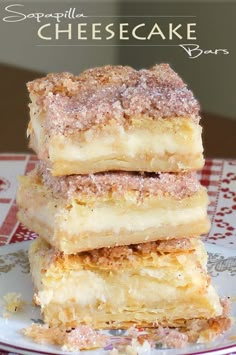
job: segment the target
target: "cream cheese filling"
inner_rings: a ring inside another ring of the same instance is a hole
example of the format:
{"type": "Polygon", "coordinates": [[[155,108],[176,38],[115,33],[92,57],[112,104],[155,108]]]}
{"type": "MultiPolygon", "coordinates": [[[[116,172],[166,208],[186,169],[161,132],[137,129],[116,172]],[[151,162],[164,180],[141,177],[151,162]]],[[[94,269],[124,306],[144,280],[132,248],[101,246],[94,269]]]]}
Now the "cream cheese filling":
{"type": "MultiPolygon", "coordinates": [[[[194,270],[193,263],[187,263],[192,269],[192,277],[198,279],[194,283],[190,280],[186,280],[185,285],[181,285],[174,277],[169,282],[152,277],[142,276],[138,274],[133,274],[129,272],[114,274],[109,278],[103,278],[99,273],[92,272],[88,270],[82,270],[63,275],[59,278],[52,289],[52,284],[39,291],[37,295],[38,300],[43,308],[51,303],[68,304],[76,304],[82,307],[88,306],[95,309],[102,311],[103,307],[110,307],[114,310],[118,309],[123,310],[127,307],[132,306],[138,303],[153,306],[159,304],[171,308],[172,301],[177,304],[185,299],[185,301],[191,299],[191,302],[209,302],[208,306],[220,313],[221,309],[217,295],[211,285],[207,286],[207,281],[204,277],[194,270]],[[201,289],[201,295],[198,294],[201,289]]],[[[171,267],[170,272],[175,270],[171,267]]]]}
{"type": "Polygon", "coordinates": [[[151,209],[135,210],[126,210],[118,206],[100,206],[93,209],[86,208],[79,206],[74,203],[70,211],[64,210],[63,213],[63,221],[61,221],[60,229],[77,235],[80,232],[99,232],[111,230],[115,233],[119,233],[123,229],[130,231],[142,231],[149,228],[157,228],[165,225],[169,225],[173,226],[181,224],[186,224],[206,218],[206,207],[199,206],[190,208],[170,209],[166,209],[155,207],[151,209]]]}
{"type": "MultiPolygon", "coordinates": [[[[171,155],[176,154],[183,155],[191,153],[193,155],[201,155],[203,151],[202,141],[201,136],[202,130],[201,126],[197,125],[190,121],[182,127],[178,122],[172,124],[172,130],[169,126],[165,131],[163,123],[159,125],[154,125],[149,129],[134,127],[126,131],[122,126],[115,127],[106,132],[101,131],[98,135],[91,129],[83,133],[83,142],[78,139],[73,140],[62,135],[58,134],[51,136],[47,144],[48,153],[50,160],[55,161],[61,160],[68,161],[80,161],[93,160],[101,158],[124,160],[134,159],[137,155],[140,158],[147,156],[157,155],[162,156],[166,154],[171,155]]],[[[37,115],[33,114],[33,108],[31,108],[31,133],[34,133],[36,146],[35,149],[39,151],[46,148],[45,143],[44,131],[42,124],[45,118],[43,114],[37,115]]]]}
{"type": "Polygon", "coordinates": [[[195,126],[191,134],[185,135],[180,132],[177,134],[171,132],[163,133],[155,132],[155,130],[136,130],[133,132],[127,132],[120,128],[119,133],[115,132],[114,136],[104,135],[85,142],[77,143],[63,137],[57,137],[52,144],[49,145],[49,155],[51,160],[79,161],[83,161],[95,159],[99,157],[105,157],[121,159],[133,158],[136,156],[142,156],[156,154],[160,155],[177,153],[182,155],[191,153],[192,154],[201,154],[203,150],[201,136],[201,126],[195,126]]]}

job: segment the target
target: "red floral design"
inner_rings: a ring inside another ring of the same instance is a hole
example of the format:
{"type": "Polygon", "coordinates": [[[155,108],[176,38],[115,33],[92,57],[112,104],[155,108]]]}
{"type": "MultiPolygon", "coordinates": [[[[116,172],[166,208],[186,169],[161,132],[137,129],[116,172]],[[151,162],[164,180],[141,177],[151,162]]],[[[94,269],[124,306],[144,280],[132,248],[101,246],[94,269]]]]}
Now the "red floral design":
{"type": "Polygon", "coordinates": [[[37,235],[36,233],[29,230],[22,224],[20,222],[16,230],[11,239],[11,243],[19,242],[29,240],[35,239],[37,235]]]}

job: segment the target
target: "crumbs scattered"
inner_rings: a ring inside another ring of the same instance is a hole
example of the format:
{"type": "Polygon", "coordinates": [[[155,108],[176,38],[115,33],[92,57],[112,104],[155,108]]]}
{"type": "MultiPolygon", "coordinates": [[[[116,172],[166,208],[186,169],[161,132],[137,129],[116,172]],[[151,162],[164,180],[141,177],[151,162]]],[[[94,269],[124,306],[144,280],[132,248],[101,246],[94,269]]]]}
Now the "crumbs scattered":
{"type": "Polygon", "coordinates": [[[7,293],[4,297],[3,295],[4,307],[4,311],[3,316],[4,318],[8,318],[13,314],[17,312],[22,309],[25,304],[25,302],[22,298],[21,294],[18,294],[14,292],[10,293],[7,293]]]}
{"type": "Polygon", "coordinates": [[[136,340],[138,339],[132,339],[131,344],[126,346],[125,349],[124,349],[120,351],[116,348],[113,348],[109,353],[109,355],[129,355],[150,354],[152,349],[150,343],[147,341],[146,341],[142,344],[141,344],[136,340]]]}
{"type": "Polygon", "coordinates": [[[149,342],[146,340],[142,343],[144,344],[140,344],[137,339],[132,339],[131,344],[127,346],[125,350],[125,354],[129,355],[146,354],[150,354],[151,350],[151,346],[149,342]]]}
{"type": "Polygon", "coordinates": [[[82,325],[69,331],[58,327],[50,327],[47,325],[33,324],[28,327],[23,329],[22,332],[25,336],[32,338],[36,343],[43,344],[60,345],[63,351],[75,351],[91,349],[100,348],[106,346],[108,338],[107,336],[94,330],[90,327],[86,325],[82,325]]]}
{"type": "Polygon", "coordinates": [[[93,329],[87,325],[82,325],[72,329],[56,327],[50,327],[47,325],[34,324],[22,330],[24,335],[32,339],[37,343],[42,344],[60,345],[63,351],[76,351],[100,348],[109,351],[109,355],[129,355],[150,354],[151,350],[155,348],[166,349],[164,348],[182,349],[191,344],[196,343],[206,343],[214,340],[217,336],[222,335],[225,331],[229,329],[232,323],[229,317],[223,315],[210,319],[195,319],[189,320],[184,328],[171,328],[159,326],[151,329],[137,328],[134,326],[129,329],[122,335],[109,335],[93,329]]]}
{"type": "Polygon", "coordinates": [[[60,197],[71,198],[83,195],[99,197],[101,196],[110,195],[117,199],[118,198],[123,197],[128,193],[135,193],[140,200],[148,196],[169,196],[176,199],[180,199],[197,193],[201,187],[200,183],[195,172],[179,173],[150,173],[126,172],[122,171],[116,172],[106,172],[84,175],[52,176],[45,162],[40,161],[36,168],[29,175],[37,179],[41,178],[43,183],[50,189],[51,189],[55,197],[60,197]]]}

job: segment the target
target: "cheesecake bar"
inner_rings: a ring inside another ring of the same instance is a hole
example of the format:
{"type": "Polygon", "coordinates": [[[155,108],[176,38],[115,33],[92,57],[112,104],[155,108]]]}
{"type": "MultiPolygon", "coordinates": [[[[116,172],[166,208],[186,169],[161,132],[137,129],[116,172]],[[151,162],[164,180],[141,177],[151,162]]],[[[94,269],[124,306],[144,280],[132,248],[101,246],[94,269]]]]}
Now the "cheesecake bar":
{"type": "Polygon", "coordinates": [[[76,327],[80,325],[88,325],[95,329],[128,328],[133,325],[143,327],[185,327],[193,320],[205,320],[216,317],[221,316],[223,311],[220,301],[212,285],[206,270],[207,256],[203,244],[198,238],[194,239],[185,238],[180,240],[159,241],[142,244],[110,248],[105,248],[79,253],[75,255],[65,255],[54,249],[40,237],[31,244],[29,251],[30,268],[35,288],[34,301],[40,306],[45,323],[50,326],[76,327]]]}
{"type": "Polygon", "coordinates": [[[207,217],[207,211],[208,199],[206,189],[200,185],[195,173],[172,174],[168,173],[139,173],[123,172],[103,173],[57,177],[51,175],[45,164],[41,162],[32,173],[20,178],[17,199],[19,209],[18,218],[23,224],[47,240],[51,245],[67,254],[93,249],[118,245],[126,245],[152,241],[159,239],[182,238],[186,236],[193,237],[208,232],[209,228],[209,221],[207,217]]]}
{"type": "Polygon", "coordinates": [[[28,128],[28,135],[30,135],[30,146],[37,154],[40,160],[47,161],[53,175],[85,174],[113,170],[159,172],[175,172],[202,169],[204,162],[201,134],[202,130],[199,124],[199,104],[180,77],[172,70],[167,63],[153,66],[150,70],[143,69],[138,71],[130,67],[124,66],[108,66],[87,70],[78,76],[67,73],[50,74],[43,78],[37,79],[27,84],[31,99],[30,108],[30,122],[28,128]]]}

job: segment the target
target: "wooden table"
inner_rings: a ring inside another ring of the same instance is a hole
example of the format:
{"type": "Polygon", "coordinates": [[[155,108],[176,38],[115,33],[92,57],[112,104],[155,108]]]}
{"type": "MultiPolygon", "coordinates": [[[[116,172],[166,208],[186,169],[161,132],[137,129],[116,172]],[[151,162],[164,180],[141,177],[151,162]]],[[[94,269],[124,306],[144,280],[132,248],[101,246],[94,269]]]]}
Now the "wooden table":
{"type": "MultiPolygon", "coordinates": [[[[0,65],[0,75],[1,79],[0,96],[0,113],[1,117],[0,134],[0,152],[30,152],[26,136],[26,132],[27,124],[29,119],[28,106],[29,99],[26,87],[27,82],[43,75],[45,73],[36,72],[4,65],[0,65]]],[[[236,118],[235,120],[209,113],[203,112],[201,123],[203,127],[203,140],[205,151],[205,156],[211,158],[236,158],[236,118]]]]}

